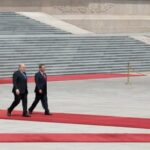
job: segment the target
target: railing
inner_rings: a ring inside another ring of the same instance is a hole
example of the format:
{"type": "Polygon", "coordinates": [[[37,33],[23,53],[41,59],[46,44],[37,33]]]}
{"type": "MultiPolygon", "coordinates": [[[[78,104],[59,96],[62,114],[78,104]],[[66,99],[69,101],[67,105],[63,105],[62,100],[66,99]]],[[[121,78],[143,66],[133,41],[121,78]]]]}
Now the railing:
{"type": "Polygon", "coordinates": [[[131,73],[133,72],[140,75],[146,75],[146,73],[142,74],[144,73],[139,72],[133,68],[130,62],[128,62],[127,65],[127,80],[126,84],[131,84],[131,76],[132,78],[131,73]]]}

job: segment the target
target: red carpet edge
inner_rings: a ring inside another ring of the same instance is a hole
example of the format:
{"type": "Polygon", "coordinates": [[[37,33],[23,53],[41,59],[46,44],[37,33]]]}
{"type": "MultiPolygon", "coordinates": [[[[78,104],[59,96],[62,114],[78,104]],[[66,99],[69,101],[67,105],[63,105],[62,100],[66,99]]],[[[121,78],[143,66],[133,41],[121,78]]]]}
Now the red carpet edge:
{"type": "MultiPolygon", "coordinates": [[[[82,80],[97,79],[113,78],[129,77],[128,76],[132,77],[139,76],[144,76],[144,74],[129,74],[131,75],[125,74],[113,74],[106,73],[102,74],[89,74],[73,75],[64,75],[48,76],[47,79],[49,81],[61,81],[76,80],[82,80]]],[[[8,84],[12,83],[12,78],[8,78],[10,77],[6,78],[0,78],[0,84],[8,84]]],[[[32,77],[28,77],[28,82],[32,83],[33,81],[34,83],[34,77],[30,76],[32,77]]]]}

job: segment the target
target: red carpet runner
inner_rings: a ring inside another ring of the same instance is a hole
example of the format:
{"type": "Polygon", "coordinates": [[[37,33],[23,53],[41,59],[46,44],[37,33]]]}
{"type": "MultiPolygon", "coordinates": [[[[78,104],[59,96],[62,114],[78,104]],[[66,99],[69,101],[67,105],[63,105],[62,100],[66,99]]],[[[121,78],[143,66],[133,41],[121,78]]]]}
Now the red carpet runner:
{"type": "Polygon", "coordinates": [[[140,118],[122,117],[107,116],[93,115],[88,115],[78,114],[60,113],[53,113],[53,115],[51,116],[46,116],[39,112],[33,113],[32,117],[27,118],[21,116],[21,112],[19,111],[14,111],[11,117],[7,117],[6,115],[6,111],[4,110],[0,110],[0,119],[20,120],[30,121],[47,122],[65,123],[74,124],[79,124],[92,125],[107,126],[124,127],[141,128],[150,129],[150,119],[146,118],[140,118]]]}
{"type": "MultiPolygon", "coordinates": [[[[145,128],[150,129],[150,119],[139,118],[121,117],[105,116],[91,115],[75,114],[59,113],[55,113],[51,116],[46,116],[41,113],[37,112],[32,115],[32,117],[28,118],[22,117],[20,111],[15,111],[13,112],[13,116],[9,117],[6,116],[6,110],[0,110],[0,119],[19,120],[29,121],[48,122],[66,123],[75,124],[99,125],[104,126],[132,127],[137,128],[145,128]]],[[[150,134],[97,134],[93,133],[88,134],[84,133],[80,133],[76,134],[72,133],[67,134],[61,133],[52,134],[52,133],[43,134],[43,133],[39,134],[29,133],[23,134],[25,133],[16,133],[12,134],[6,133],[1,133],[0,136],[0,142],[150,142],[150,134]]]]}
{"type": "Polygon", "coordinates": [[[0,142],[150,142],[150,134],[67,134],[69,133],[65,134],[33,134],[27,133],[29,134],[0,134],[0,142]]]}
{"type": "MultiPolygon", "coordinates": [[[[108,74],[110,73],[106,74],[106,73],[104,74],[91,74],[75,75],[68,75],[52,76],[48,76],[48,81],[60,81],[75,80],[84,80],[91,79],[110,78],[115,78],[126,77],[129,75],[127,74],[108,74]]],[[[10,78],[1,78],[0,80],[0,84],[8,84],[12,82],[12,79],[10,78]]],[[[132,77],[137,76],[145,76],[141,74],[130,74],[131,77],[134,76],[132,77]]],[[[33,77],[29,77],[28,80],[30,82],[34,82],[34,78],[33,77]]]]}

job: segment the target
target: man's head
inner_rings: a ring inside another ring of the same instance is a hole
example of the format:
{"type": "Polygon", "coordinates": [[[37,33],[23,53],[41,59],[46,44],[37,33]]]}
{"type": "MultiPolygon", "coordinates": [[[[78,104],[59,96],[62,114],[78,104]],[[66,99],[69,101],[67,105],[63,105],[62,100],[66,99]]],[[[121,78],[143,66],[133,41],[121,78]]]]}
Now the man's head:
{"type": "Polygon", "coordinates": [[[45,72],[46,69],[44,64],[40,64],[39,67],[39,71],[44,72],[45,72]]]}
{"type": "Polygon", "coordinates": [[[26,70],[26,65],[24,64],[19,64],[18,68],[21,72],[25,72],[26,70]]]}

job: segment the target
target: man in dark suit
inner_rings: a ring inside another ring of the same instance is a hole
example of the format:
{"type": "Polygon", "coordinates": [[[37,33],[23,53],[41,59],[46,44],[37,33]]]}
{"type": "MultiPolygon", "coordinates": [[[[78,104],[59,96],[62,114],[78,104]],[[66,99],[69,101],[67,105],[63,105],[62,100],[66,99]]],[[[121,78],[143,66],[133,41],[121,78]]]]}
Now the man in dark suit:
{"type": "Polygon", "coordinates": [[[29,112],[31,115],[33,111],[36,106],[39,102],[41,100],[42,105],[45,111],[45,115],[51,115],[51,114],[48,107],[47,91],[47,76],[45,72],[46,68],[45,70],[45,66],[44,64],[40,64],[39,66],[39,70],[35,75],[35,85],[36,83],[35,90],[35,99],[30,108],[29,107],[29,112]]]}
{"type": "Polygon", "coordinates": [[[14,94],[14,100],[10,107],[8,108],[7,115],[10,116],[11,116],[11,114],[13,110],[20,102],[22,99],[23,112],[23,116],[25,117],[29,117],[29,115],[27,111],[27,96],[28,92],[27,83],[27,76],[25,72],[26,71],[26,67],[25,64],[20,64],[17,71],[15,73],[14,71],[13,78],[13,87],[12,91],[14,94]]]}

